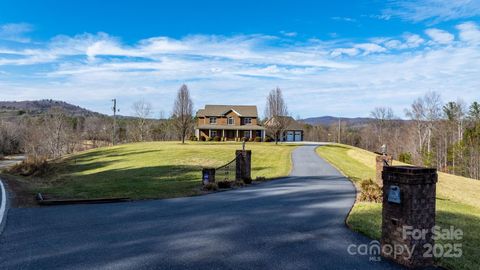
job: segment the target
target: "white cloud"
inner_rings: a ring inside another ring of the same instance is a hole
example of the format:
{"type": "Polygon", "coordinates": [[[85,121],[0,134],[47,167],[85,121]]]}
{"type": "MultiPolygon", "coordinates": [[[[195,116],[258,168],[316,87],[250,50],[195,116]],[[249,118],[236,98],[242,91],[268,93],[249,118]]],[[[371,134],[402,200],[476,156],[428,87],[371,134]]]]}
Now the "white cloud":
{"type": "Polygon", "coordinates": [[[362,44],[357,44],[353,47],[359,49],[360,49],[363,51],[363,55],[367,55],[372,53],[376,53],[385,52],[386,50],[385,48],[377,44],[373,43],[360,43],[362,44]]]}
{"type": "Polygon", "coordinates": [[[459,36],[462,41],[468,42],[474,44],[479,44],[480,42],[480,31],[478,25],[472,22],[466,22],[461,24],[460,24],[456,27],[459,31],[459,36]]]}
{"type": "Polygon", "coordinates": [[[440,42],[431,48],[424,46],[425,40],[417,34],[407,33],[399,37],[372,38],[365,42],[356,43],[346,40],[334,40],[330,42],[311,40],[296,44],[284,43],[291,39],[261,35],[215,36],[196,35],[178,39],[166,37],[152,37],[130,45],[105,33],[57,37],[45,44],[33,43],[25,48],[11,47],[0,48],[0,73],[9,72],[0,81],[0,100],[48,98],[61,99],[104,112],[108,112],[110,98],[117,97],[123,109],[122,113],[127,114],[131,103],[142,98],[151,100],[157,110],[169,111],[176,91],[181,83],[188,83],[197,107],[214,102],[256,104],[262,109],[265,96],[271,88],[279,86],[284,90],[292,112],[307,116],[328,114],[352,116],[367,115],[371,108],[381,105],[392,106],[399,113],[416,97],[427,90],[438,90],[446,100],[456,100],[457,96],[462,96],[468,102],[478,97],[480,65],[480,49],[476,44],[480,39],[477,25],[471,22],[458,25],[458,40],[449,44],[440,42]],[[30,65],[13,69],[11,65],[30,65]]]}
{"type": "Polygon", "coordinates": [[[357,20],[353,18],[348,17],[344,17],[334,16],[336,17],[331,17],[332,20],[340,21],[351,22],[356,22],[357,20]]]}
{"type": "Polygon", "coordinates": [[[403,44],[402,43],[401,41],[394,39],[386,41],[385,40],[384,44],[386,48],[392,49],[396,49],[401,48],[403,44]]]}
{"type": "Polygon", "coordinates": [[[395,0],[387,2],[387,7],[381,16],[388,18],[393,17],[398,17],[404,20],[415,22],[428,21],[426,22],[435,23],[457,19],[466,18],[480,15],[480,1],[476,0],[395,0]]]}
{"type": "Polygon", "coordinates": [[[29,38],[25,37],[25,34],[30,32],[34,29],[33,28],[30,24],[24,23],[8,23],[10,24],[6,24],[0,25],[0,40],[6,40],[20,42],[29,42],[30,40],[29,38]]]}
{"type": "Polygon", "coordinates": [[[408,48],[415,48],[419,46],[424,43],[425,40],[418,35],[416,34],[406,34],[405,37],[406,43],[405,41],[405,46],[408,48]]]}
{"type": "Polygon", "coordinates": [[[356,48],[336,48],[338,49],[334,49],[331,53],[331,55],[335,57],[338,56],[343,55],[354,56],[359,54],[359,50],[356,48]]]}
{"type": "Polygon", "coordinates": [[[453,35],[446,31],[434,28],[429,28],[431,29],[428,29],[424,32],[435,42],[441,44],[447,44],[451,43],[454,39],[454,35],[453,35]]]}

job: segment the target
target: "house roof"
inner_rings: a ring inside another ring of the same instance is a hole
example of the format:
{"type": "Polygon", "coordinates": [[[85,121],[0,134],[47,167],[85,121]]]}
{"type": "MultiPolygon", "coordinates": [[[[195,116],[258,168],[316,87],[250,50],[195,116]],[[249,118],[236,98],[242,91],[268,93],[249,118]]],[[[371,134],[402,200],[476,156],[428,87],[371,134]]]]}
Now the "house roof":
{"type": "Polygon", "coordinates": [[[305,125],[306,124],[296,121],[293,117],[289,116],[276,116],[278,117],[273,117],[267,120],[264,125],[267,126],[273,121],[275,121],[275,118],[280,118],[287,123],[287,127],[286,130],[303,130],[305,125]]]}
{"type": "Polygon", "coordinates": [[[258,117],[257,107],[254,105],[205,105],[205,108],[197,111],[197,117],[214,116],[223,116],[228,113],[228,112],[233,111],[243,117],[258,117]]]}

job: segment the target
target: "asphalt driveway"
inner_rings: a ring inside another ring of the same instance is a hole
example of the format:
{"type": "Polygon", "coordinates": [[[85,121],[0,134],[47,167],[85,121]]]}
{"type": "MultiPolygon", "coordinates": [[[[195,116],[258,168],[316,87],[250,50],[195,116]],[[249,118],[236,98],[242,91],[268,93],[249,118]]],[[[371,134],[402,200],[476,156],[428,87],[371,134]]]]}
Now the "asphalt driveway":
{"type": "Polygon", "coordinates": [[[368,244],[370,240],[350,231],[344,224],[344,219],[354,202],[355,192],[353,185],[331,166],[317,156],[314,150],[316,146],[301,146],[293,152],[294,168],[290,178],[273,181],[246,188],[203,196],[174,199],[111,204],[62,206],[24,209],[10,209],[5,230],[0,237],[0,269],[276,269],[400,269],[397,265],[384,260],[378,262],[370,261],[368,256],[351,255],[346,251],[350,244],[368,244]]]}

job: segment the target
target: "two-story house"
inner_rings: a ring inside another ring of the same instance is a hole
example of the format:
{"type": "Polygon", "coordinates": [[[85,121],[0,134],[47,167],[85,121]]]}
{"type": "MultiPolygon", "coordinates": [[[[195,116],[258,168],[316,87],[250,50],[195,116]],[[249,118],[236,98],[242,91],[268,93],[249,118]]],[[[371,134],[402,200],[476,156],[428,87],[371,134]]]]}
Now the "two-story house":
{"type": "Polygon", "coordinates": [[[204,109],[199,109],[196,115],[197,119],[195,130],[195,134],[199,139],[200,137],[209,138],[219,137],[226,140],[239,140],[245,137],[246,139],[259,137],[263,140],[265,137],[265,128],[259,125],[257,107],[252,105],[206,105],[204,109]]]}

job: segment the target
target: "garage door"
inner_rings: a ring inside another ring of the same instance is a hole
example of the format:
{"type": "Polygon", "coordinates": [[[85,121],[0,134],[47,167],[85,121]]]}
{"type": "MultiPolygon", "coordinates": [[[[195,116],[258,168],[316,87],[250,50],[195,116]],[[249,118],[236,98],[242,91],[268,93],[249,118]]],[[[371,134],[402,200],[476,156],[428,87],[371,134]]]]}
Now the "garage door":
{"type": "Polygon", "coordinates": [[[294,132],[292,131],[287,131],[286,141],[293,141],[295,140],[294,136],[294,132]]]}
{"type": "Polygon", "coordinates": [[[301,131],[295,131],[295,141],[300,141],[302,140],[302,136],[301,131]]]}

